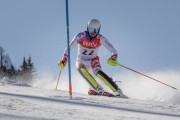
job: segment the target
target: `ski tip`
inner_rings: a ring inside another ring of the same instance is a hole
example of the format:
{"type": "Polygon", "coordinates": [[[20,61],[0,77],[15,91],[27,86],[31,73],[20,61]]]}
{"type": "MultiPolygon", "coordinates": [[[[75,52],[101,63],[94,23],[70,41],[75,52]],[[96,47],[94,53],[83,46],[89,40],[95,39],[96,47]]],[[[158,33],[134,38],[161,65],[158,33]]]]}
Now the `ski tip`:
{"type": "Polygon", "coordinates": [[[172,86],[173,89],[178,90],[177,88],[173,87],[172,86]]]}
{"type": "Polygon", "coordinates": [[[117,98],[128,99],[130,98],[126,96],[123,97],[121,96],[114,96],[117,98]]]}

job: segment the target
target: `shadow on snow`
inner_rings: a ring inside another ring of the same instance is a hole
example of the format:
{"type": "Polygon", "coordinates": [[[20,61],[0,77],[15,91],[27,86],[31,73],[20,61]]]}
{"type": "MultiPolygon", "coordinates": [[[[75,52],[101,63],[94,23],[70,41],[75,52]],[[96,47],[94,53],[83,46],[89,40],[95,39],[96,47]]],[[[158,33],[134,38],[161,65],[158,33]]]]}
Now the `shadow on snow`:
{"type": "Polygon", "coordinates": [[[109,109],[113,109],[123,111],[125,111],[139,113],[149,114],[156,115],[169,116],[176,117],[180,118],[180,114],[173,114],[169,113],[157,112],[142,110],[130,109],[129,108],[117,107],[105,105],[96,104],[90,103],[85,103],[76,101],[72,101],[77,99],[76,98],[74,99],[59,99],[44,97],[37,96],[25,95],[16,94],[10,93],[0,92],[0,95],[12,96],[17,97],[32,99],[47,101],[56,102],[64,103],[68,104],[77,105],[89,107],[96,107],[109,109]]]}

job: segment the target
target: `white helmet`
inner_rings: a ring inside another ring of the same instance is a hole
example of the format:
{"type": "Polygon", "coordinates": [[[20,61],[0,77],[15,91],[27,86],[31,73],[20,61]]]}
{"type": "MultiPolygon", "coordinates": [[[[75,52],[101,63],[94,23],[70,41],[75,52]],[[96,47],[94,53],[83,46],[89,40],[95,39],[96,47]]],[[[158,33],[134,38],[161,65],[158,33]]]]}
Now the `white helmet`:
{"type": "Polygon", "coordinates": [[[87,29],[88,33],[95,32],[97,35],[99,33],[101,26],[100,22],[96,19],[92,19],[88,22],[87,27],[87,29]]]}

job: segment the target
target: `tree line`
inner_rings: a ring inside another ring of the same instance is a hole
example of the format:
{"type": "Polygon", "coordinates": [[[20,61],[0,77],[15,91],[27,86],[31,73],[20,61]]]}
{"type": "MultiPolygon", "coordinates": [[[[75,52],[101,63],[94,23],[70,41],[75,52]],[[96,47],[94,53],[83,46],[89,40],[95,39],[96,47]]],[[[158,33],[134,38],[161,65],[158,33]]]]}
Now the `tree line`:
{"type": "Polygon", "coordinates": [[[31,80],[35,77],[35,73],[36,71],[34,65],[34,63],[32,61],[30,56],[26,59],[25,57],[23,58],[22,63],[17,70],[12,63],[10,58],[9,56],[4,49],[0,46],[0,80],[5,77],[8,77],[10,79],[17,80],[18,82],[29,83],[33,81],[31,80]]]}

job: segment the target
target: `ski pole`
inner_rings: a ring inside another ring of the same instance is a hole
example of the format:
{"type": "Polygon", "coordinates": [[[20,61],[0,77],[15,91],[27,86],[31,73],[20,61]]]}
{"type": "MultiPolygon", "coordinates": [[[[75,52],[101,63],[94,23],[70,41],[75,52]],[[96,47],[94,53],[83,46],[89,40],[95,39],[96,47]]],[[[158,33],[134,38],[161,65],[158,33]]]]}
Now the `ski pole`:
{"type": "Polygon", "coordinates": [[[174,87],[167,84],[156,79],[144,74],[134,70],[123,65],[119,65],[121,66],[132,71],[144,76],[153,80],[160,83],[165,85],[169,87],[177,90],[178,89],[174,87]]]}
{"type": "Polygon", "coordinates": [[[61,69],[58,76],[58,78],[55,90],[57,90],[57,87],[60,79],[61,71],[61,69]]]}
{"type": "Polygon", "coordinates": [[[176,90],[178,89],[174,87],[167,84],[156,79],[144,74],[130,68],[118,63],[118,61],[108,60],[108,64],[110,64],[112,66],[120,66],[125,68],[129,70],[144,76],[151,79],[152,80],[153,80],[167,86],[176,90]]]}

